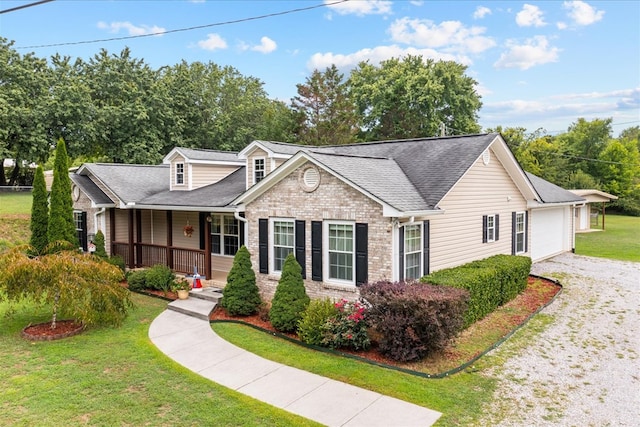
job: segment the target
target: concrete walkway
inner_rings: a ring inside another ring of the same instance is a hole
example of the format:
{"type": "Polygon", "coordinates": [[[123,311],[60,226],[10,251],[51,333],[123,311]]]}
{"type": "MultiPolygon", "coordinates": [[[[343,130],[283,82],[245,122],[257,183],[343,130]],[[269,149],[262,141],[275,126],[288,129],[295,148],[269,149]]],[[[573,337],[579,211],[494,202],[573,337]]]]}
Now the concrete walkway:
{"type": "Polygon", "coordinates": [[[429,426],[437,421],[441,413],[413,404],[304,371],[273,362],[246,351],[222,339],[214,333],[208,321],[189,316],[175,311],[166,310],[153,321],[149,330],[149,338],[165,354],[185,367],[217,383],[287,411],[329,426],[385,426],[429,426]]]}

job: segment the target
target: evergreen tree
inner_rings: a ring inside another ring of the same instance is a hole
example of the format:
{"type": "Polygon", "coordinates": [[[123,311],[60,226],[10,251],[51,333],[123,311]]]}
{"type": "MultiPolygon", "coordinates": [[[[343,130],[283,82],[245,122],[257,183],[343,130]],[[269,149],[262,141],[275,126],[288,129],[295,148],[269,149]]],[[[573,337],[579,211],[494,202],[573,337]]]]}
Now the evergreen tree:
{"type": "Polygon", "coordinates": [[[37,253],[42,253],[48,244],[48,219],[49,217],[46,185],[42,166],[38,166],[36,170],[33,185],[32,198],[33,196],[30,227],[31,233],[30,244],[35,249],[37,253]]]}
{"type": "Polygon", "coordinates": [[[48,227],[48,239],[50,243],[58,241],[67,241],[77,248],[78,242],[73,215],[73,205],[71,191],[71,182],[68,169],[69,162],[64,140],[60,139],[57,144],[56,149],[56,157],[54,165],[52,189],[51,194],[50,211],[48,227]]]}
{"type": "Polygon", "coordinates": [[[94,255],[95,255],[101,258],[107,258],[107,255],[105,245],[105,237],[102,231],[98,230],[96,234],[93,242],[96,248],[94,255]]]}
{"type": "Polygon", "coordinates": [[[256,277],[251,265],[250,254],[244,244],[235,255],[232,267],[227,277],[227,284],[223,291],[223,298],[221,302],[221,306],[226,309],[229,314],[234,315],[250,315],[255,313],[260,305],[261,301],[259,290],[256,284],[256,277]]]}
{"type": "Polygon", "coordinates": [[[269,317],[272,325],[277,329],[284,332],[291,332],[296,330],[305,310],[310,303],[310,299],[306,293],[301,272],[301,267],[292,252],[286,258],[274,297],[272,301],[272,306],[269,313],[269,317]]]}

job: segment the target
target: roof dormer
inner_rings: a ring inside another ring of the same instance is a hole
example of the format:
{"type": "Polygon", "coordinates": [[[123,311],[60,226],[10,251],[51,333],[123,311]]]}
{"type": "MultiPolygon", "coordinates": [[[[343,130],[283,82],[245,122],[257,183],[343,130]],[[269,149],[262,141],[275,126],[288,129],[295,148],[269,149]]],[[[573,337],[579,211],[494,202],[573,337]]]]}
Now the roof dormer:
{"type": "Polygon", "coordinates": [[[192,190],[215,183],[232,173],[246,163],[238,158],[238,153],[221,151],[183,148],[177,147],[167,154],[162,163],[170,165],[170,191],[177,191],[192,190]]]}

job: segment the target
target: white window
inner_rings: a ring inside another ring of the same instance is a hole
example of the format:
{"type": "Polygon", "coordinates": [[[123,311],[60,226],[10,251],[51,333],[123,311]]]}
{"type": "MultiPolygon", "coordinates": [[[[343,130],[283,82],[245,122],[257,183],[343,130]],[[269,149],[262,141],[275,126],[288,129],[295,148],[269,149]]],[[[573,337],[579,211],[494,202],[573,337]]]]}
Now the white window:
{"type": "Polygon", "coordinates": [[[175,181],[176,185],[180,185],[184,184],[184,164],[182,163],[176,163],[175,168],[175,181]]]}
{"type": "Polygon", "coordinates": [[[211,229],[211,250],[213,254],[227,255],[232,256],[236,254],[239,248],[239,226],[238,221],[231,215],[218,215],[212,214],[211,229]]]}
{"type": "Polygon", "coordinates": [[[526,233],[525,225],[526,227],[525,220],[525,213],[523,212],[516,213],[515,230],[515,250],[516,254],[520,254],[525,252],[525,231],[526,233]]]}
{"type": "Polygon", "coordinates": [[[487,218],[487,225],[486,223],[487,229],[486,231],[487,235],[487,242],[494,242],[495,240],[495,215],[488,215],[487,218]]]}
{"type": "Polygon", "coordinates": [[[326,259],[329,263],[326,267],[328,280],[330,280],[354,283],[355,266],[355,236],[353,223],[335,222],[325,222],[327,232],[326,259]]]}
{"type": "Polygon", "coordinates": [[[294,252],[295,246],[294,220],[278,219],[272,219],[272,231],[273,235],[272,242],[272,256],[273,262],[272,271],[277,272],[281,272],[285,261],[288,255],[294,252]]]}
{"type": "Polygon", "coordinates": [[[254,184],[256,184],[262,180],[265,176],[265,159],[263,158],[255,158],[254,161],[254,184]]]}
{"type": "Polygon", "coordinates": [[[418,224],[414,225],[408,225],[404,227],[404,278],[407,280],[413,279],[418,280],[422,275],[422,246],[422,226],[418,224]]]}

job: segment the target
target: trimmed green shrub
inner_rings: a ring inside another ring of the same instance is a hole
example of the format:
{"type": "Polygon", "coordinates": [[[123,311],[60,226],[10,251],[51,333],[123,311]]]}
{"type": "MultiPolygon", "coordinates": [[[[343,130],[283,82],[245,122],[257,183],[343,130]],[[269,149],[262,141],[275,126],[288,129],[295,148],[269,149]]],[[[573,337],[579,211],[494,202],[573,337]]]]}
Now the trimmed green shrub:
{"type": "Polygon", "coordinates": [[[311,301],[302,315],[297,331],[298,335],[303,342],[313,345],[322,345],[324,327],[327,321],[338,314],[338,309],[330,298],[325,298],[311,301]]]}
{"type": "Polygon", "coordinates": [[[368,325],[365,314],[366,310],[365,305],[359,302],[350,302],[344,299],[334,304],[337,310],[336,314],[328,319],[322,328],[323,335],[322,344],[334,349],[343,348],[350,348],[356,350],[365,350],[369,348],[371,343],[368,333],[368,325]]]}
{"type": "Polygon", "coordinates": [[[164,292],[168,292],[175,278],[175,274],[168,266],[157,264],[148,269],[146,276],[146,287],[151,289],[160,290],[164,292]]]}
{"type": "Polygon", "coordinates": [[[419,360],[431,353],[443,349],[461,329],[464,322],[463,318],[469,297],[469,292],[461,289],[423,284],[416,282],[390,282],[382,281],[362,285],[360,289],[361,299],[371,306],[366,312],[366,319],[377,334],[379,347],[382,353],[395,360],[405,362],[419,360]]]}
{"type": "Polygon", "coordinates": [[[255,273],[252,268],[250,254],[244,244],[235,255],[232,267],[227,277],[227,283],[223,291],[223,298],[221,301],[221,306],[226,309],[229,314],[234,315],[250,315],[256,313],[261,303],[261,299],[256,282],[255,273]]]}
{"type": "Polygon", "coordinates": [[[117,255],[106,258],[103,259],[110,264],[117,266],[123,273],[126,271],[126,267],[123,256],[118,255],[117,255]]]}
{"type": "Polygon", "coordinates": [[[146,283],[146,278],[147,270],[136,270],[130,271],[127,275],[127,281],[129,290],[134,291],[139,291],[147,288],[146,283]]]}
{"type": "Polygon", "coordinates": [[[105,237],[102,231],[98,230],[96,234],[93,242],[95,246],[96,250],[95,249],[94,255],[99,257],[102,258],[107,258],[107,255],[105,245],[105,237]]]}
{"type": "Polygon", "coordinates": [[[33,200],[32,204],[30,228],[31,230],[30,245],[33,246],[38,254],[43,254],[48,244],[48,231],[49,211],[47,190],[42,166],[38,166],[36,170],[33,185],[32,196],[33,200]]]}
{"type": "Polygon", "coordinates": [[[269,314],[270,321],[273,327],[280,331],[287,332],[291,332],[295,331],[302,316],[310,301],[305,289],[300,266],[296,260],[294,254],[290,253],[285,260],[282,271],[281,277],[278,283],[269,314]]]}
{"type": "Polygon", "coordinates": [[[488,258],[470,263],[469,266],[473,268],[496,268],[497,274],[500,285],[501,297],[500,306],[510,301],[514,298],[526,288],[531,268],[531,258],[522,256],[502,255],[496,255],[488,258]]]}

